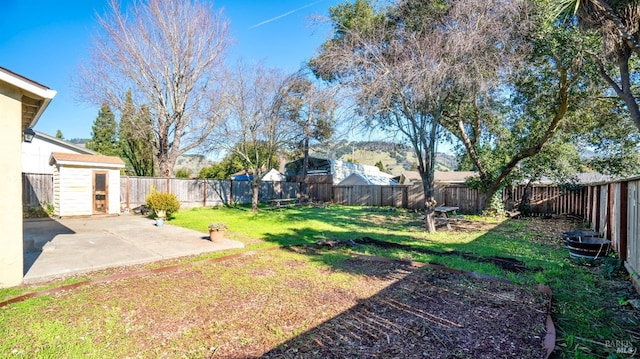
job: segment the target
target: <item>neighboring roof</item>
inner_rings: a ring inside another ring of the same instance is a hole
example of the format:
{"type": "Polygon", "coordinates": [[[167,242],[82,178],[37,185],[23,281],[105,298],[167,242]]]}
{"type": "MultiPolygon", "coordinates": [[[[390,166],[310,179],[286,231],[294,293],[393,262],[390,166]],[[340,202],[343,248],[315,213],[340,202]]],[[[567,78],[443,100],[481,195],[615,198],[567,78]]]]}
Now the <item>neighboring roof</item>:
{"type": "MultiPolygon", "coordinates": [[[[582,185],[590,184],[608,182],[614,181],[617,179],[615,177],[596,172],[584,172],[582,173],[578,173],[573,176],[573,180],[578,184],[584,184],[582,185]]],[[[540,180],[534,182],[535,184],[542,185],[554,185],[558,183],[558,182],[544,175],[540,180]]]]}
{"type": "Polygon", "coordinates": [[[231,180],[242,181],[248,181],[253,179],[253,173],[251,170],[247,171],[248,170],[243,170],[233,174],[230,176],[231,180]]]}
{"type": "Polygon", "coordinates": [[[71,150],[79,153],[84,154],[96,155],[96,152],[85,147],[76,145],[66,141],[47,134],[43,133],[39,131],[35,131],[36,135],[34,137],[57,145],[71,150]]]}
{"type": "Polygon", "coordinates": [[[92,166],[99,165],[103,167],[125,168],[125,163],[119,157],[111,156],[80,154],[53,152],[50,157],[49,163],[51,165],[55,164],[60,165],[92,166]]]}
{"type": "Polygon", "coordinates": [[[337,184],[342,186],[357,185],[380,185],[382,186],[395,185],[399,184],[394,180],[385,176],[378,176],[359,173],[353,173],[344,179],[337,184]]]}
{"type": "MultiPolygon", "coordinates": [[[[478,176],[478,173],[473,171],[434,171],[434,182],[457,183],[465,183],[467,178],[471,177],[478,176]]],[[[407,182],[411,183],[418,182],[422,182],[422,179],[418,171],[405,171],[401,173],[403,178],[404,177],[402,182],[406,184],[407,182]]]]}
{"type": "MultiPolygon", "coordinates": [[[[352,174],[357,173],[365,175],[369,177],[393,178],[393,175],[382,172],[377,166],[366,165],[344,161],[314,157],[309,157],[309,162],[308,175],[331,175],[334,184],[338,184],[352,174]]],[[[299,159],[285,164],[285,175],[292,176],[302,175],[302,170],[304,158],[299,159]]]]}
{"type": "Polygon", "coordinates": [[[461,183],[465,183],[467,178],[474,177],[478,176],[478,172],[472,171],[435,171],[434,176],[434,182],[461,183]]]}
{"type": "Polygon", "coordinates": [[[4,83],[18,88],[23,91],[22,106],[22,128],[25,129],[34,126],[57,92],[43,85],[18,74],[11,71],[3,67],[0,67],[0,83],[4,83]]]}
{"type": "Polygon", "coordinates": [[[286,181],[286,176],[285,176],[274,168],[273,168],[265,174],[262,178],[262,181],[271,182],[282,182],[286,181]]]}
{"type": "Polygon", "coordinates": [[[416,182],[422,182],[422,179],[418,171],[403,171],[400,177],[400,182],[404,184],[410,184],[416,182]]]}
{"type": "MultiPolygon", "coordinates": [[[[272,169],[263,175],[261,181],[272,182],[286,181],[286,177],[275,169],[272,169]]],[[[231,180],[240,181],[248,181],[253,179],[253,171],[251,170],[245,171],[247,170],[243,170],[238,172],[231,175],[231,180]]]]}

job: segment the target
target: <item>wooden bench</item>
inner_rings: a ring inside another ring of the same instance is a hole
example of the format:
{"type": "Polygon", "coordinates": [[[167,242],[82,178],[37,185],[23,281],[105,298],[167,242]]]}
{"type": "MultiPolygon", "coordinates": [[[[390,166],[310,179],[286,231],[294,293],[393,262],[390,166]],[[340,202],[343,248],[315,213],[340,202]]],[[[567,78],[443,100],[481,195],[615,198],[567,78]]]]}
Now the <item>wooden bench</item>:
{"type": "Polygon", "coordinates": [[[457,211],[460,207],[440,206],[435,208],[435,219],[437,222],[441,222],[445,223],[448,229],[451,229],[450,221],[458,221],[457,211]]]}
{"type": "Polygon", "coordinates": [[[270,203],[271,207],[276,208],[280,208],[296,206],[300,204],[297,198],[282,198],[280,199],[275,199],[269,200],[266,202],[270,203]]]}

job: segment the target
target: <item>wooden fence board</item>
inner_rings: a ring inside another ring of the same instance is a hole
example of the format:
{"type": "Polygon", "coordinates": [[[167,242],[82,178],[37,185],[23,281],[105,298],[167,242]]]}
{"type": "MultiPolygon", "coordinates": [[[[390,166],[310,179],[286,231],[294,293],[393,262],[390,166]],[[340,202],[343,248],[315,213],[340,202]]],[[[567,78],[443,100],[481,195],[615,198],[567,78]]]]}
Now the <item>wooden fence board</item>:
{"type": "Polygon", "coordinates": [[[606,237],[612,241],[612,245],[616,252],[620,253],[620,213],[621,215],[620,206],[620,183],[613,183],[608,186],[608,208],[606,237]]]}
{"type": "Polygon", "coordinates": [[[628,214],[627,229],[627,238],[626,243],[627,253],[625,265],[637,290],[640,292],[640,276],[638,275],[640,268],[640,211],[639,207],[640,203],[640,180],[628,182],[628,193],[627,210],[628,214]]]}
{"type": "Polygon", "coordinates": [[[53,203],[53,178],[52,174],[22,173],[22,198],[23,206],[28,207],[40,207],[42,203],[53,203]]]}

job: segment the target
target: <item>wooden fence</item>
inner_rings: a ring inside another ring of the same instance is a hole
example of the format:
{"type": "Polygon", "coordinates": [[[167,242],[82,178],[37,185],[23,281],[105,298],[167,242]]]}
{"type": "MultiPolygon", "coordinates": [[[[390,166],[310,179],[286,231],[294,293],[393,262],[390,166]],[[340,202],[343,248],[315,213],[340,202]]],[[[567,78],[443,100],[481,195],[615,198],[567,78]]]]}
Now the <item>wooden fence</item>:
{"type": "Polygon", "coordinates": [[[637,207],[640,203],[640,177],[608,183],[595,184],[587,188],[586,199],[586,219],[590,224],[593,230],[604,234],[605,238],[611,240],[613,247],[623,261],[637,290],[640,291],[640,277],[638,273],[640,269],[640,211],[637,207]]]}
{"type": "Polygon", "coordinates": [[[45,174],[23,173],[22,176],[22,198],[23,206],[28,207],[40,207],[42,203],[53,203],[53,178],[51,174],[45,174]]]}
{"type": "MultiPolygon", "coordinates": [[[[611,240],[613,247],[625,264],[636,286],[640,292],[640,211],[640,177],[620,181],[570,188],[553,186],[515,187],[506,189],[501,193],[506,209],[514,209],[527,197],[527,213],[535,215],[569,214],[579,216],[587,220],[593,230],[603,233],[606,238],[611,240]]],[[[249,182],[193,179],[178,179],[135,177],[122,177],[121,182],[121,207],[132,208],[141,205],[153,188],[159,191],[166,191],[176,194],[183,207],[210,206],[221,204],[246,203],[251,202],[251,188],[249,182]]],[[[348,205],[392,206],[419,210],[424,208],[424,194],[421,186],[334,186],[329,183],[309,183],[310,200],[348,205]]],[[[481,196],[477,190],[470,189],[463,185],[436,185],[435,198],[439,205],[458,206],[463,213],[478,213],[482,207],[481,196]]],[[[23,175],[23,206],[36,207],[43,202],[51,203],[53,198],[53,183],[51,174],[24,174],[23,175]]],[[[264,201],[279,198],[293,198],[299,195],[302,184],[290,182],[265,182],[260,185],[259,200],[264,201]]]]}
{"type": "MultiPolygon", "coordinates": [[[[188,208],[201,206],[205,207],[223,204],[250,203],[252,196],[251,184],[246,181],[238,181],[194,179],[157,178],[141,177],[122,177],[120,192],[122,206],[126,208],[133,208],[145,203],[146,198],[153,189],[163,192],[169,192],[175,194],[180,201],[182,207],[188,208]]],[[[265,201],[277,198],[288,198],[295,197],[300,191],[299,184],[283,182],[264,182],[260,184],[259,201],[265,201]]]]}
{"type": "MultiPolygon", "coordinates": [[[[147,196],[153,189],[176,194],[184,208],[235,203],[249,203],[251,199],[250,183],[243,181],[134,177],[121,177],[121,207],[131,208],[144,204],[147,196]]],[[[424,209],[424,195],[421,185],[409,186],[333,186],[330,182],[308,183],[311,200],[322,202],[330,202],[347,205],[392,206],[419,210],[424,209]]],[[[587,187],[572,191],[553,186],[540,186],[528,188],[521,186],[503,190],[502,196],[507,209],[512,209],[520,203],[526,190],[529,198],[529,212],[534,215],[558,214],[567,213],[583,216],[587,215],[587,187]]],[[[482,209],[481,194],[476,190],[470,189],[463,185],[435,185],[435,199],[439,205],[458,206],[463,213],[477,213],[482,209]]],[[[39,206],[41,201],[52,203],[53,193],[52,174],[34,174],[24,173],[23,178],[23,205],[30,207],[39,206]]],[[[292,182],[262,182],[259,191],[259,199],[264,202],[271,199],[296,197],[300,192],[301,184],[292,182]]]]}

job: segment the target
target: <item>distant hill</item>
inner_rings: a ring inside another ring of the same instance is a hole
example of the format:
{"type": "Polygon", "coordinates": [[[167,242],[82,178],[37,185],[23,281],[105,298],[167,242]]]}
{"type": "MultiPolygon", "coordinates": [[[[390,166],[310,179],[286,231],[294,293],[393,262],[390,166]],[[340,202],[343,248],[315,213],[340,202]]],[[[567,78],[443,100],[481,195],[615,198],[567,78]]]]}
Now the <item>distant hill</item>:
{"type": "MultiPolygon", "coordinates": [[[[412,149],[405,145],[388,142],[377,141],[357,142],[340,141],[332,143],[325,143],[313,146],[310,150],[311,155],[347,161],[345,160],[352,159],[361,164],[374,165],[378,162],[382,162],[386,172],[395,175],[400,175],[402,171],[415,169],[417,165],[417,161],[412,149]]],[[[436,153],[436,159],[437,165],[436,170],[441,171],[452,171],[457,169],[459,161],[456,156],[443,153],[436,153]]]]}
{"type": "Polygon", "coordinates": [[[192,174],[197,175],[202,168],[212,166],[213,162],[202,155],[185,154],[179,157],[178,158],[174,167],[174,172],[175,172],[181,169],[186,169],[192,174]]]}

